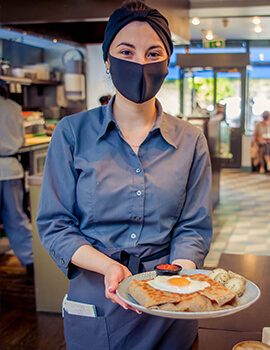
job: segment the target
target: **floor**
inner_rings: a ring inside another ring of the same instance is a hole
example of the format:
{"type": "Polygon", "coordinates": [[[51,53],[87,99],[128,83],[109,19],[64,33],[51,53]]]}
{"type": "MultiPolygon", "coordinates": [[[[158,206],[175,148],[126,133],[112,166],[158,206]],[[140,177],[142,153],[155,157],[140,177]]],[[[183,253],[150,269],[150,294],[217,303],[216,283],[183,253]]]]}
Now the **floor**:
{"type": "Polygon", "coordinates": [[[36,312],[35,301],[35,291],[33,278],[28,277],[25,268],[21,267],[19,262],[15,255],[9,254],[0,254],[0,328],[1,350],[63,350],[66,348],[65,343],[62,318],[60,314],[47,313],[43,312],[36,312]]]}
{"type": "Polygon", "coordinates": [[[227,169],[223,169],[221,174],[220,187],[220,203],[213,213],[213,236],[210,251],[205,261],[205,267],[215,267],[219,260],[221,253],[249,254],[264,255],[270,255],[270,173],[264,174],[244,172],[237,170],[227,169]]]}

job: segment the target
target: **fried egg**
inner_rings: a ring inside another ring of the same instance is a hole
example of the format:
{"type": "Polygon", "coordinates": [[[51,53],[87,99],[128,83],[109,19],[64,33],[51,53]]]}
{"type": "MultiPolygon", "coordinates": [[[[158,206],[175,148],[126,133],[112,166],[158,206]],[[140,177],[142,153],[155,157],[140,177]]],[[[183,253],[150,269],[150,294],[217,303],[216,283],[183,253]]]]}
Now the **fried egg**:
{"type": "Polygon", "coordinates": [[[158,276],[153,279],[154,280],[149,280],[147,283],[152,287],[159,290],[181,294],[188,294],[196,292],[205,289],[205,288],[210,286],[209,282],[194,280],[188,277],[174,276],[158,276]]]}

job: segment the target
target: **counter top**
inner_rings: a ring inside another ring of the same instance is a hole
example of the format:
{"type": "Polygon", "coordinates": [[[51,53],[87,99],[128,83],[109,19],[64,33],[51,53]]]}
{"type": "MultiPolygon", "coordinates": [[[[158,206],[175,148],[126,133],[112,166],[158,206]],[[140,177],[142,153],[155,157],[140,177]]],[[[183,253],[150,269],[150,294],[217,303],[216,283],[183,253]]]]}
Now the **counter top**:
{"type": "Polygon", "coordinates": [[[41,186],[43,177],[42,175],[32,175],[28,177],[28,184],[31,186],[41,186]]]}
{"type": "Polygon", "coordinates": [[[51,136],[34,136],[31,134],[27,134],[25,144],[20,148],[18,152],[19,154],[36,150],[41,149],[48,148],[51,138],[51,136]]]}
{"type": "Polygon", "coordinates": [[[31,134],[27,134],[26,136],[26,140],[24,146],[28,146],[40,144],[45,143],[49,143],[51,139],[51,136],[34,136],[31,134]]]}

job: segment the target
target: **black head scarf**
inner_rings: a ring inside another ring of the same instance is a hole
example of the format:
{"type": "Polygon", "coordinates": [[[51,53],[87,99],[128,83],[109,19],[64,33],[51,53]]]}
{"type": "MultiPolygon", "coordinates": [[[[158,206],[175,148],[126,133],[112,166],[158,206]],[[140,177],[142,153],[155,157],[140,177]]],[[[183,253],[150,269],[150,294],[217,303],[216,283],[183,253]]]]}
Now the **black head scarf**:
{"type": "Polygon", "coordinates": [[[133,21],[144,21],[148,23],[155,31],[158,35],[162,41],[169,57],[171,56],[173,49],[173,44],[171,39],[171,35],[167,19],[158,11],[149,7],[146,9],[141,11],[137,11],[129,10],[125,7],[121,7],[113,12],[109,19],[105,32],[104,40],[102,45],[104,62],[106,61],[110,45],[116,35],[122,28],[128,24],[133,21]]]}

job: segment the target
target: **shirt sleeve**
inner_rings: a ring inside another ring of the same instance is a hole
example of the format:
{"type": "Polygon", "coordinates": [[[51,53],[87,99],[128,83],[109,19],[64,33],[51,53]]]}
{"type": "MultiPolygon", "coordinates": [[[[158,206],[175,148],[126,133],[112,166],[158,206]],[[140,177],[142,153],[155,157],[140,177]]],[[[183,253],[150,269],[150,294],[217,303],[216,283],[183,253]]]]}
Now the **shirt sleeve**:
{"type": "Polygon", "coordinates": [[[74,166],[73,156],[74,150],[74,136],[70,127],[68,118],[64,118],[57,126],[54,131],[49,147],[46,159],[40,198],[37,219],[37,225],[41,242],[56,264],[64,273],[69,278],[73,278],[79,273],[76,268],[70,261],[73,255],[78,248],[83,245],[90,245],[79,229],[79,220],[76,216],[76,184],[78,177],[77,171],[74,166]]]}
{"type": "Polygon", "coordinates": [[[202,133],[198,138],[186,188],[186,196],[183,208],[177,223],[174,228],[173,233],[171,247],[171,253],[170,258],[171,262],[177,259],[187,259],[192,261],[196,264],[197,268],[202,268],[205,257],[209,251],[212,235],[212,221],[211,186],[212,182],[211,177],[211,164],[206,139],[202,133]]]}

